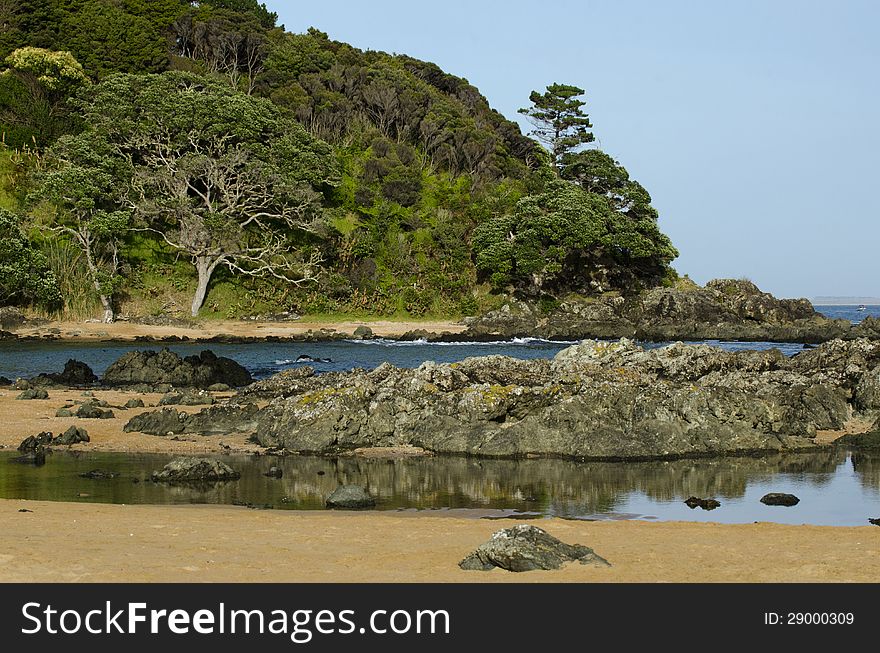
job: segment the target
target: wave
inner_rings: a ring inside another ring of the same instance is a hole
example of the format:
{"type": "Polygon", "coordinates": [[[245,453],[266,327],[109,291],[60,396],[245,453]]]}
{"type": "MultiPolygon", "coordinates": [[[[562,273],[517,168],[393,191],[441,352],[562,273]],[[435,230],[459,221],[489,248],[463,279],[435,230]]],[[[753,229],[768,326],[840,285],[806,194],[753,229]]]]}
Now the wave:
{"type": "Polygon", "coordinates": [[[459,341],[441,342],[422,339],[407,341],[379,338],[364,340],[346,340],[344,342],[361,345],[392,347],[412,347],[417,346],[440,347],[457,347],[524,346],[546,345],[553,346],[571,346],[579,341],[558,341],[539,338],[526,337],[508,340],[488,341],[459,341]]]}

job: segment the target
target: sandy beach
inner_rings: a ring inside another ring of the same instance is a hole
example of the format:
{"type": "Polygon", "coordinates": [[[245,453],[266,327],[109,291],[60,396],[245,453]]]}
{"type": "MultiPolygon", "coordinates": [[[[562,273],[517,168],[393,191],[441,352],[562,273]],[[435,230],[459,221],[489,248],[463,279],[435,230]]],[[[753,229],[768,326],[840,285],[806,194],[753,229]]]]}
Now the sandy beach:
{"type": "Polygon", "coordinates": [[[56,503],[0,500],[3,528],[0,551],[0,582],[591,582],[874,582],[880,574],[880,530],[876,527],[840,528],[767,524],[729,525],[664,522],[577,522],[552,519],[533,522],[564,541],[589,545],[613,564],[609,569],[570,564],[561,569],[516,574],[497,569],[490,572],[461,571],[456,564],[497,530],[518,522],[406,513],[350,513],[257,511],[232,507],[204,506],[170,507],[56,503]]]}
{"type": "Polygon", "coordinates": [[[51,337],[72,341],[134,340],[138,338],[161,339],[171,337],[198,339],[208,339],[221,336],[232,337],[260,338],[277,337],[281,338],[302,336],[310,332],[316,334],[324,330],[325,335],[340,334],[351,336],[359,326],[369,327],[377,337],[396,338],[410,331],[423,330],[440,334],[444,332],[459,333],[465,330],[464,325],[451,321],[337,321],[331,322],[306,319],[302,321],[269,322],[247,321],[203,321],[191,327],[183,326],[158,326],[119,321],[111,324],[96,322],[63,322],[27,323],[13,332],[19,337],[51,337]]]}

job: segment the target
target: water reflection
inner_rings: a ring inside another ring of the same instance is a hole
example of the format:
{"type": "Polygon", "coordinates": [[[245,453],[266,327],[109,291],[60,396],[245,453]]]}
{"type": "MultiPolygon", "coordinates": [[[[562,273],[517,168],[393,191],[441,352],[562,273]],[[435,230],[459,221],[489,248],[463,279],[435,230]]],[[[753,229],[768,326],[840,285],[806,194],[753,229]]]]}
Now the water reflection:
{"type": "Polygon", "coordinates": [[[7,463],[12,454],[0,454],[0,496],[5,498],[122,503],[242,503],[291,509],[323,509],[325,498],[340,484],[362,484],[378,498],[379,509],[473,508],[527,512],[576,518],[599,517],[621,513],[670,519],[703,518],[697,509],[692,517],[682,503],[688,496],[709,497],[722,500],[722,509],[711,513],[714,520],[734,519],[734,513],[724,510],[738,505],[735,520],[773,519],[784,513],[765,513],[759,505],[752,507],[749,495],[759,491],[792,491],[803,498],[795,517],[809,523],[864,523],[864,513],[880,507],[880,453],[830,450],[816,453],[790,453],[771,456],[628,463],[582,463],[558,460],[491,460],[451,457],[380,460],[357,458],[288,457],[284,458],[229,456],[224,459],[243,474],[240,481],[207,488],[159,485],[148,481],[151,471],[160,469],[170,457],[147,455],[54,453],[45,467],[37,468],[7,463]],[[119,473],[117,478],[100,480],[82,479],[79,474],[98,468],[119,473]],[[826,505],[834,495],[834,516],[815,517],[809,506],[826,505]],[[263,475],[272,465],[283,468],[283,479],[271,479],[263,475]]]}

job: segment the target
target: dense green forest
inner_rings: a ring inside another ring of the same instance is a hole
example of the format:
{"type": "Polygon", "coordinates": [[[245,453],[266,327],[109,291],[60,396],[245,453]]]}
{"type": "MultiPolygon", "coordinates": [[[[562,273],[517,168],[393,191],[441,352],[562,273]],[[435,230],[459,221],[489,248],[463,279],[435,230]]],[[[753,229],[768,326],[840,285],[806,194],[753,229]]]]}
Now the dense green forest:
{"type": "Polygon", "coordinates": [[[649,194],[613,158],[597,149],[581,88],[555,83],[540,92],[523,89],[524,113],[536,127],[530,135],[494,110],[475,87],[432,64],[404,56],[357,49],[313,28],[297,35],[277,25],[277,16],[253,0],[0,0],[0,131],[4,143],[0,151],[0,302],[71,317],[168,314],[228,318],[281,312],[415,317],[470,315],[494,306],[511,294],[551,300],[572,293],[632,292],[674,280],[675,248],[659,230],[649,194]]]}

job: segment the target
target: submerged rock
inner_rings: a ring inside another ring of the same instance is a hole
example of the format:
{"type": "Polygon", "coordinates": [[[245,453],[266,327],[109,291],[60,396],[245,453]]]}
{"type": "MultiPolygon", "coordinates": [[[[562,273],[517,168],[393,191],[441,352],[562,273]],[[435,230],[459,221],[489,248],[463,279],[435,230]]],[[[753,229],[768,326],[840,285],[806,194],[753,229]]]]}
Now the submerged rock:
{"type": "Polygon", "coordinates": [[[251,383],[253,379],[248,371],[236,362],[228,358],[219,357],[209,350],[204,351],[199,355],[182,358],[166,348],[158,352],[152,351],[138,351],[127,353],[111,365],[104,374],[103,381],[106,385],[161,384],[170,384],[177,387],[186,387],[207,388],[218,383],[222,383],[232,387],[240,387],[251,383]]]}
{"type": "Polygon", "coordinates": [[[264,475],[268,477],[279,479],[283,477],[283,469],[275,466],[272,466],[264,475]]]}
{"type": "Polygon", "coordinates": [[[790,507],[796,505],[800,502],[800,499],[794,495],[783,493],[769,493],[762,497],[760,501],[764,504],[770,506],[781,506],[790,507]]]}
{"type": "Polygon", "coordinates": [[[98,469],[95,469],[79,474],[79,477],[96,480],[110,480],[118,477],[120,473],[98,469]]]}
{"type": "Polygon", "coordinates": [[[326,506],[331,509],[354,510],[373,508],[376,504],[376,500],[364,487],[356,485],[345,485],[337,488],[326,500],[326,506]]]}
{"type": "Polygon", "coordinates": [[[542,529],[531,525],[518,525],[494,533],[489,541],[483,544],[459,563],[459,567],[465,570],[480,571],[488,571],[497,567],[514,572],[560,569],[564,563],[576,561],[584,564],[610,568],[610,563],[586,546],[565,544],[542,529]]]}
{"type": "Polygon", "coordinates": [[[155,482],[178,483],[207,483],[231,481],[238,480],[241,475],[224,462],[214,459],[195,458],[188,457],[176,459],[165,465],[164,470],[152,472],[151,479],[155,482]]]}
{"type": "Polygon", "coordinates": [[[718,508],[722,505],[720,502],[714,499],[710,499],[700,498],[692,496],[687,499],[684,503],[693,510],[699,507],[705,510],[710,511],[718,508]]]}
{"type": "Polygon", "coordinates": [[[43,466],[46,462],[46,454],[52,451],[39,444],[34,450],[28,452],[21,456],[11,459],[9,462],[21,464],[27,464],[37,466],[43,466]]]}

